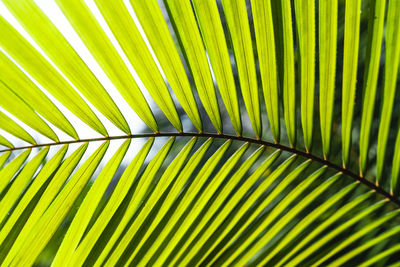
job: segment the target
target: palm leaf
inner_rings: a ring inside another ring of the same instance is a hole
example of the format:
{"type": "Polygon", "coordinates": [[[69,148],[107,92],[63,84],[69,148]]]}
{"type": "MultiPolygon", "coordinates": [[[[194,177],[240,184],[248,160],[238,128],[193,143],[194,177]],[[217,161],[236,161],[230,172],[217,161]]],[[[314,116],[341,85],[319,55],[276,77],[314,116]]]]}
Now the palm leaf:
{"type": "Polygon", "coordinates": [[[55,0],[57,6],[90,54],[85,55],[49,14],[48,6],[29,0],[3,0],[4,8],[0,10],[0,184],[0,266],[52,265],[57,266],[107,265],[206,266],[309,266],[397,265],[399,260],[399,218],[400,132],[395,120],[399,118],[397,97],[400,42],[398,35],[400,6],[399,0],[378,1],[222,0],[109,1],[55,0]],[[87,62],[86,56],[94,59],[99,68],[95,68],[87,62]],[[313,127],[319,118],[320,128],[313,127]]]}

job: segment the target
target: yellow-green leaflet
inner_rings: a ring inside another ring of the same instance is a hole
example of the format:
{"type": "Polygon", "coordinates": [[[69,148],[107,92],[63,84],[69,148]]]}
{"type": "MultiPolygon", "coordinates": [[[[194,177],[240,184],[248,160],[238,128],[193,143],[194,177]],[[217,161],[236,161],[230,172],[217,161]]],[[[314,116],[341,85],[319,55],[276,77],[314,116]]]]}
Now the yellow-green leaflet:
{"type": "Polygon", "coordinates": [[[198,131],[202,132],[202,122],[193,93],[184,68],[164,18],[156,0],[148,0],[144,1],[130,0],[132,6],[140,23],[143,28],[145,33],[167,79],[179,102],[198,131]]]}
{"type": "Polygon", "coordinates": [[[16,223],[21,215],[29,204],[33,199],[42,186],[51,176],[59,166],[64,156],[68,149],[68,145],[64,145],[44,166],[39,173],[35,178],[20,200],[9,216],[5,224],[0,231],[0,245],[13,230],[13,228],[16,223]]]}
{"type": "Polygon", "coordinates": [[[262,260],[261,264],[270,264],[269,260],[271,260],[278,253],[284,249],[287,249],[287,246],[294,243],[292,236],[299,236],[316,218],[320,218],[327,210],[333,206],[339,201],[343,201],[343,199],[348,194],[353,191],[357,184],[358,183],[352,183],[337,193],[333,196],[327,201],[323,203],[307,215],[299,222],[287,233],[285,235],[274,248],[274,249],[267,254],[262,260]]]}
{"type": "Polygon", "coordinates": [[[57,3],[76,31],[87,46],[99,64],[127,102],[142,120],[154,131],[158,132],[158,125],[148,104],[132,75],[107,36],[84,2],[80,0],[56,0],[57,3]]]}
{"type": "Polygon", "coordinates": [[[0,201],[0,221],[3,221],[10,209],[14,204],[14,203],[18,198],[20,194],[27,185],[29,181],[33,178],[33,176],[39,167],[41,165],[49,150],[49,147],[46,147],[40,151],[37,155],[24,166],[22,170],[13,180],[13,182],[9,188],[6,193],[0,201]]]}
{"type": "MultiPolygon", "coordinates": [[[[24,129],[14,121],[5,114],[4,113],[0,111],[0,128],[17,137],[31,144],[35,145],[37,143],[36,142],[30,134],[24,129]]],[[[5,139],[4,144],[13,147],[13,146],[9,141],[4,138],[5,139]]],[[[1,86],[1,81],[0,83],[0,88],[1,86]]]]}
{"type": "MultiPolygon", "coordinates": [[[[346,238],[337,246],[336,246],[326,254],[321,257],[322,258],[313,265],[317,266],[323,263],[332,256],[336,253],[347,247],[349,245],[365,235],[373,229],[378,227],[400,213],[400,210],[396,210],[391,212],[384,215],[380,218],[371,222],[346,238]]],[[[338,265],[328,265],[331,267],[336,266],[340,266],[340,264],[338,265]]],[[[396,229],[395,227],[391,230],[396,229]]],[[[382,238],[383,233],[382,235],[380,235],[382,238]]]]}
{"type": "MultiPolygon", "coordinates": [[[[239,256],[233,261],[239,265],[246,262],[244,257],[256,253],[261,249],[286,226],[290,223],[297,214],[306,208],[321,194],[341,176],[337,175],[322,183],[315,189],[305,196],[302,201],[296,204],[292,207],[291,212],[285,213],[284,210],[291,204],[292,204],[299,195],[306,190],[309,190],[309,185],[321,176],[326,169],[326,168],[322,167],[309,176],[280,201],[272,210],[262,222],[259,226],[255,227],[248,226],[252,231],[248,238],[241,245],[241,249],[246,248],[241,254],[234,253],[239,256]],[[283,215],[276,222],[272,222],[280,215],[283,215]],[[258,236],[262,237],[260,240],[258,236]]],[[[259,254],[256,260],[259,259],[263,260],[266,255],[264,254],[259,254]]],[[[251,261],[252,264],[255,261],[251,261]]],[[[259,265],[259,262],[255,263],[259,265]]]]}
{"type": "Polygon", "coordinates": [[[74,114],[93,129],[105,136],[109,135],[100,121],[86,103],[64,78],[56,71],[44,57],[15,30],[1,15],[0,17],[0,32],[2,33],[0,36],[0,46],[26,71],[50,93],[74,114]]]}
{"type": "MultiPolygon", "coordinates": [[[[186,165],[182,170],[180,175],[176,179],[179,180],[188,182],[191,176],[195,169],[203,158],[206,153],[214,140],[210,137],[193,155],[188,161],[186,165]]],[[[149,260],[149,259],[158,247],[162,240],[162,237],[165,236],[168,231],[164,228],[165,230],[160,233],[157,237],[157,239],[152,242],[152,246],[141,255],[138,261],[131,263],[134,265],[141,265],[149,260]]],[[[132,253],[128,260],[129,265],[136,255],[142,251],[136,249],[135,253],[132,253]]],[[[124,241],[126,242],[125,238],[130,236],[126,233],[120,242],[120,245],[124,241]]],[[[136,233],[136,230],[131,227],[130,230],[134,230],[136,233]]],[[[169,227],[168,223],[165,227],[169,227]]],[[[145,241],[144,237],[141,241],[145,241]]],[[[108,263],[112,263],[112,261],[108,261],[108,263]]],[[[186,196],[186,191],[185,194],[186,196]]]]}
{"type": "MultiPolygon", "coordinates": [[[[250,189],[261,177],[265,178],[265,173],[280,155],[282,153],[278,150],[276,151],[263,161],[250,176],[241,181],[237,180],[236,186],[240,185],[239,189],[235,192],[233,196],[229,199],[222,210],[220,211],[215,219],[215,224],[210,227],[210,230],[214,231],[222,228],[222,232],[217,236],[211,235],[208,239],[205,246],[203,247],[209,246],[208,251],[211,251],[218,244],[222,237],[225,237],[226,231],[230,226],[230,220],[235,220],[235,218],[232,218],[232,214],[236,214],[236,209],[240,206],[240,202],[242,202],[244,196],[248,193],[250,189]],[[207,242],[213,240],[212,244],[207,242]],[[228,225],[227,227],[226,222],[228,225]]],[[[211,259],[206,258],[203,262],[211,262],[211,259]]],[[[207,255],[204,253],[203,258],[207,255]]],[[[234,178],[236,181],[236,177],[231,177],[234,178]]],[[[205,249],[204,252],[207,252],[205,249]]]]}
{"type": "Polygon", "coordinates": [[[346,204],[340,208],[332,215],[321,224],[308,235],[302,239],[299,243],[297,243],[293,249],[288,253],[278,262],[276,266],[281,266],[284,264],[286,264],[288,259],[301,249],[303,249],[303,246],[308,244],[312,239],[333,223],[339,218],[351,210],[359,205],[364,201],[368,199],[373,195],[369,192],[358,197],[346,204]]]}
{"type": "MultiPolygon", "coordinates": [[[[226,246],[230,245],[235,242],[235,238],[240,234],[239,230],[244,229],[263,211],[272,200],[282,192],[284,188],[288,185],[295,179],[311,164],[307,161],[300,165],[294,170],[290,172],[288,176],[282,181],[274,189],[258,206],[256,210],[253,210],[251,214],[248,213],[248,211],[254,202],[262,196],[262,195],[269,186],[278,179],[281,174],[291,165],[296,158],[296,156],[293,156],[278,166],[263,182],[252,194],[245,202],[240,208],[238,212],[234,215],[235,217],[230,221],[228,226],[224,229],[224,233],[228,233],[230,231],[234,231],[234,235],[229,239],[232,240],[224,245],[224,249],[220,249],[217,256],[224,252],[226,246]],[[242,224],[238,223],[242,216],[243,217],[247,218],[242,224]]],[[[229,255],[230,260],[225,262],[228,264],[233,260],[236,255],[241,252],[245,248],[241,246],[241,247],[229,254],[229,255]]]]}
{"type": "Polygon", "coordinates": [[[278,78],[276,62],[275,40],[274,33],[274,28],[270,2],[262,0],[252,0],[251,3],[253,18],[259,63],[262,85],[266,107],[271,129],[275,142],[279,142],[280,138],[279,104],[278,91],[278,78]]]}
{"type": "Polygon", "coordinates": [[[361,0],[345,1],[345,23],[344,38],[343,61],[342,97],[342,154],[343,166],[345,167],[348,162],[348,160],[351,144],[351,137],[353,117],[354,105],[356,88],[359,41],[360,24],[361,0]]]}
{"type": "MultiPolygon", "coordinates": [[[[207,190],[203,194],[194,208],[194,214],[196,214],[196,221],[199,219],[198,214],[204,210],[207,206],[208,202],[221,185],[243,155],[250,145],[246,143],[239,148],[235,152],[224,164],[218,172],[214,179],[211,180],[207,190]]],[[[182,253],[186,251],[188,246],[190,242],[200,230],[199,228],[193,230],[189,236],[185,243],[179,248],[179,252],[175,255],[172,255],[176,258],[171,260],[171,264],[176,264],[176,260],[180,260],[182,253]]],[[[206,218],[200,218],[205,220],[198,223],[202,224],[206,223],[206,218]]],[[[261,154],[258,151],[257,155],[261,154]]],[[[211,216],[212,214],[207,215],[211,216]]]]}
{"type": "Polygon", "coordinates": [[[222,125],[219,107],[212,78],[206,54],[193,12],[191,4],[189,0],[166,0],[165,3],[170,16],[170,18],[175,29],[182,47],[182,51],[189,65],[191,73],[193,78],[201,101],[211,121],[218,133],[222,133],[222,125]]]}
{"type": "Polygon", "coordinates": [[[52,263],[53,266],[62,265],[67,265],[71,259],[71,257],[77,247],[94,212],[110,182],[117,170],[130,144],[131,140],[127,139],[120,147],[102,170],[90,188],[73,219],[52,263]]]}
{"type": "MultiPolygon", "coordinates": [[[[88,144],[84,144],[66,159],[60,167],[45,190],[31,214],[29,218],[25,223],[23,228],[18,235],[2,264],[9,264],[14,257],[19,252],[27,237],[35,226],[37,222],[41,217],[55,197],[71,173],[75,168],[86,150],[88,144]]],[[[0,233],[0,242],[3,242],[9,232],[7,231],[12,229],[13,225],[18,219],[18,212],[22,213],[24,208],[22,204],[21,209],[15,209],[11,218],[7,221],[7,223],[2,229],[0,233]]],[[[48,178],[43,175],[41,179],[36,179],[24,197],[25,201],[19,203],[24,203],[25,207],[32,198],[48,178]]]]}
{"type": "MultiPolygon", "coordinates": [[[[150,211],[153,207],[154,204],[159,198],[175,180],[174,179],[182,168],[191,151],[197,140],[197,138],[192,138],[185,146],[181,151],[171,163],[165,171],[153,192],[143,208],[137,216],[137,219],[133,222],[132,227],[137,229],[141,228],[144,221],[140,219],[145,217],[150,211]]],[[[164,215],[163,210],[167,211],[166,207],[169,207],[170,202],[166,199],[163,206],[161,207],[159,212],[164,215]]],[[[78,246],[78,252],[82,253],[86,253],[82,247],[78,246]]],[[[76,263],[79,259],[82,262],[84,262],[76,256],[76,263]]],[[[81,244],[85,244],[83,243],[87,240],[83,240],[81,244]]],[[[107,255],[103,254],[101,256],[105,256],[107,255]]]]}
{"type": "Polygon", "coordinates": [[[9,163],[2,169],[0,171],[0,192],[2,192],[5,188],[9,182],[18,171],[29,155],[31,151],[31,149],[27,149],[19,155],[9,163]]]}
{"type": "MultiPolygon", "coordinates": [[[[222,158],[233,141],[228,140],[208,159],[196,176],[182,199],[174,211],[174,213],[170,218],[181,218],[188,211],[192,211],[192,209],[199,199],[198,194],[222,158]]],[[[178,225],[177,220],[169,220],[167,224],[164,226],[163,231],[158,237],[157,241],[162,240],[162,244],[167,247],[157,256],[157,260],[151,264],[156,265],[162,265],[171,261],[166,261],[167,257],[174,247],[174,241],[170,246],[168,241],[179,240],[183,235],[189,226],[188,221],[192,221],[197,217],[192,213],[185,219],[188,219],[178,225]],[[179,230],[173,233],[173,229],[178,226],[179,230]],[[186,223],[186,229],[184,226],[186,223]],[[166,239],[167,235],[169,239],[166,239]]],[[[157,242],[153,242],[152,246],[157,247],[157,242]]]]}
{"type": "Polygon", "coordinates": [[[295,71],[294,67],[295,65],[294,54],[292,20],[291,0],[284,0],[280,3],[281,5],[281,9],[282,15],[278,14],[278,18],[281,19],[282,26],[283,32],[283,61],[279,63],[283,65],[283,81],[282,87],[283,95],[282,93],[284,112],[284,116],[289,142],[292,147],[296,144],[296,94],[295,75],[295,71]]]}
{"type": "Polygon", "coordinates": [[[398,196],[399,196],[400,192],[400,185],[399,181],[400,173],[400,130],[398,130],[395,146],[394,154],[392,164],[391,183],[391,191],[393,195],[398,196]]]}
{"type": "Polygon", "coordinates": [[[373,0],[370,4],[375,6],[370,8],[369,23],[368,28],[369,40],[366,55],[366,64],[367,68],[364,74],[364,81],[366,81],[363,85],[363,102],[360,135],[360,172],[361,176],[365,172],[368,162],[368,151],[370,148],[370,138],[372,121],[374,112],[374,108],[378,78],[381,54],[386,4],[386,0],[373,0]]]}
{"type": "Polygon", "coordinates": [[[11,154],[11,151],[5,151],[7,152],[3,152],[1,156],[0,154],[0,170],[2,169],[4,164],[7,160],[11,154]]]}
{"type": "Polygon", "coordinates": [[[19,0],[0,0],[0,267],[39,266],[157,266],[273,266],[277,267],[371,265],[400,267],[400,192],[400,63],[400,0],[19,0]]]}
{"type": "Polygon", "coordinates": [[[398,75],[400,56],[400,0],[390,0],[388,8],[385,47],[385,63],[384,78],[383,99],[381,105],[381,112],[378,136],[377,139],[377,171],[376,175],[377,183],[380,183],[385,165],[385,159],[386,149],[392,115],[393,110],[393,106],[396,90],[396,83],[398,75]]]}
{"type": "MultiPolygon", "coordinates": [[[[35,113],[29,105],[20,98],[2,81],[0,81],[0,105],[23,122],[40,133],[54,141],[59,141],[57,136],[51,128],[44,122],[42,118],[35,113]]],[[[26,134],[21,131],[22,127],[16,127],[14,122],[13,130],[18,130],[17,134],[24,134],[26,139],[26,134]]],[[[12,125],[13,124],[9,118],[7,123],[12,125]]],[[[35,144],[35,142],[32,143],[35,144]]]]}
{"type": "Polygon", "coordinates": [[[338,0],[332,0],[328,1],[324,0],[319,0],[319,43],[319,97],[320,99],[319,104],[320,122],[322,143],[324,158],[328,157],[330,151],[332,127],[334,100],[335,88],[336,66],[337,23],[338,5],[338,0]]]}
{"type": "Polygon", "coordinates": [[[220,19],[216,3],[214,0],[192,0],[192,4],[196,15],[197,20],[208,55],[219,90],[226,109],[232,123],[233,127],[238,135],[242,135],[242,128],[240,110],[236,91],[236,87],[232,71],[229,54],[227,49],[224,31],[220,19]]]}
{"type": "MultiPolygon", "coordinates": [[[[383,206],[384,202],[385,201],[381,201],[361,211],[357,214],[348,220],[337,227],[332,231],[322,237],[311,244],[307,248],[302,250],[299,254],[286,264],[291,266],[295,266],[299,265],[302,261],[316,250],[316,249],[321,247],[332,239],[336,237],[342,232],[359,221],[366,218],[370,214],[383,206]]],[[[320,232],[331,224],[339,217],[335,214],[325,221],[312,231],[309,235],[315,237],[316,234],[320,232]]],[[[333,250],[331,250],[319,259],[319,263],[321,263],[331,255],[333,250]]],[[[382,223],[382,218],[386,218],[387,220],[387,215],[378,220],[366,225],[369,227],[373,224],[376,226],[376,222],[382,223]]],[[[352,205],[352,201],[349,204],[345,206],[346,208],[352,205]]],[[[341,212],[346,209],[340,209],[341,212]]],[[[366,198],[362,196],[361,198],[365,199],[366,198]]],[[[333,249],[336,250],[337,246],[333,249]]],[[[308,237],[307,235],[307,240],[309,240],[308,237]]],[[[357,199],[353,201],[354,203],[357,199]]]]}
{"type": "Polygon", "coordinates": [[[130,133],[129,127],[120,111],[111,98],[77,53],[73,49],[63,36],[46,16],[32,0],[21,0],[17,1],[9,0],[3,0],[3,2],[16,17],[33,38],[46,53],[49,57],[57,66],[77,88],[90,102],[119,128],[126,133],[130,133]]]}
{"type": "Polygon", "coordinates": [[[46,211],[42,215],[24,241],[24,243],[19,250],[25,253],[19,253],[15,256],[9,266],[29,266],[33,264],[40,253],[45,247],[52,236],[64,219],[68,212],[96,169],[104,155],[109,145],[109,141],[106,141],[90,156],[69,180],[57,195],[46,211]]]}
{"type": "Polygon", "coordinates": [[[159,108],[160,108],[171,123],[178,131],[182,131],[182,127],[180,119],[173,101],[162,76],[153,59],[151,54],[146,45],[140,33],[122,0],[115,0],[111,1],[107,0],[95,0],[96,3],[112,31],[139,77],[159,108]]]}
{"type": "Polygon", "coordinates": [[[370,240],[358,247],[354,249],[353,249],[346,254],[337,259],[333,262],[328,265],[328,266],[333,267],[338,266],[342,266],[351,259],[356,256],[361,254],[364,251],[375,245],[383,240],[388,238],[399,233],[400,231],[400,226],[397,226],[385,232],[370,240]]]}
{"type": "Polygon", "coordinates": [[[261,116],[260,110],[258,88],[254,57],[253,52],[253,48],[245,1],[227,0],[223,0],[222,3],[233,46],[242,95],[253,130],[257,138],[261,138],[262,133],[261,116]]]}
{"type": "MultiPolygon", "coordinates": [[[[14,147],[13,144],[4,137],[1,134],[0,137],[0,145],[5,146],[9,148],[13,148],[14,147]]],[[[3,124],[1,123],[0,123],[1,126],[3,124]]]]}
{"type": "MultiPolygon", "coordinates": [[[[358,266],[362,267],[373,266],[374,266],[375,263],[391,255],[394,255],[394,253],[400,251],[400,244],[397,244],[393,245],[389,248],[376,255],[358,266]]],[[[400,263],[399,261],[397,265],[399,265],[400,263]]],[[[394,266],[396,265],[391,265],[394,266]]]]}
{"type": "Polygon", "coordinates": [[[303,131],[305,147],[307,152],[311,149],[312,141],[313,124],[314,114],[315,75],[315,17],[315,0],[294,0],[295,6],[296,19],[298,34],[298,42],[300,54],[300,71],[301,75],[299,77],[300,81],[301,103],[301,119],[303,131]]]}
{"type": "MultiPolygon", "coordinates": [[[[190,246],[186,248],[182,256],[182,260],[181,264],[186,266],[190,266],[199,261],[195,257],[201,250],[208,247],[203,245],[207,239],[214,231],[216,226],[218,225],[217,222],[220,222],[220,218],[218,217],[210,231],[201,231],[207,224],[207,223],[211,218],[213,214],[219,210],[225,200],[229,195],[233,193],[233,189],[238,186],[239,183],[256,161],[260,157],[264,151],[265,147],[261,147],[253,153],[237,170],[229,179],[229,181],[224,182],[222,190],[218,191],[218,198],[213,198],[213,199],[206,215],[202,217],[200,221],[196,226],[195,231],[192,231],[193,237],[200,236],[202,239],[198,239],[193,245],[193,240],[190,245],[190,246]]],[[[204,194],[204,200],[201,201],[202,205],[206,204],[209,200],[210,194],[204,194]]],[[[216,183],[217,186],[220,183],[216,183]]],[[[180,259],[177,260],[180,262],[180,259]]]]}
{"type": "MultiPolygon", "coordinates": [[[[145,200],[149,190],[155,182],[153,180],[157,172],[162,165],[173,145],[175,138],[171,137],[166,143],[153,158],[147,166],[145,171],[140,177],[135,189],[134,195],[132,197],[124,214],[112,236],[96,261],[95,266],[112,263],[111,265],[114,265],[122,254],[127,244],[131,240],[126,236],[129,236],[129,230],[126,231],[124,235],[120,236],[122,232],[129,222],[141,203],[145,200]],[[121,239],[117,246],[113,248],[114,244],[121,236],[121,239]],[[108,258],[106,262],[103,262],[108,254],[111,253],[110,257],[108,258]]],[[[131,231],[138,229],[131,229],[131,231]]]]}
{"type": "Polygon", "coordinates": [[[78,135],[73,127],[63,114],[59,110],[39,88],[8,58],[0,51],[0,69],[2,70],[0,73],[0,79],[17,95],[34,110],[36,111],[50,122],[73,138],[78,139],[78,135]]]}
{"type": "Polygon", "coordinates": [[[94,224],[86,235],[85,235],[73,254],[70,260],[71,266],[78,266],[82,265],[101,234],[111,219],[111,218],[125,198],[134,180],[146,158],[154,142],[154,138],[150,138],[134,158],[122,175],[109,200],[94,224]]]}

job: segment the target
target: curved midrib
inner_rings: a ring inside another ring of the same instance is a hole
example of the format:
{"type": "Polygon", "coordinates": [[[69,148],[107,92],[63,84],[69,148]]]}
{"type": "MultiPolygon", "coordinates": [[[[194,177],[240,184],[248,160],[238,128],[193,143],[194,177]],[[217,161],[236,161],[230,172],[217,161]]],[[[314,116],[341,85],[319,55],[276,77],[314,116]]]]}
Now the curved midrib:
{"type": "Polygon", "coordinates": [[[134,134],[86,139],[81,139],[68,141],[64,141],[26,146],[17,147],[0,150],[0,152],[13,151],[17,150],[42,147],[47,146],[88,142],[112,140],[125,139],[131,138],[160,137],[206,137],[220,139],[228,139],[256,144],[278,149],[292,153],[319,163],[339,172],[346,176],[350,177],[363,184],[384,197],[393,203],[400,207],[400,199],[395,198],[394,196],[380,187],[351,171],[329,161],[309,153],[282,144],[269,142],[248,137],[230,135],[226,134],[210,133],[205,132],[201,133],[191,132],[171,133],[165,132],[160,132],[158,133],[134,134]]]}

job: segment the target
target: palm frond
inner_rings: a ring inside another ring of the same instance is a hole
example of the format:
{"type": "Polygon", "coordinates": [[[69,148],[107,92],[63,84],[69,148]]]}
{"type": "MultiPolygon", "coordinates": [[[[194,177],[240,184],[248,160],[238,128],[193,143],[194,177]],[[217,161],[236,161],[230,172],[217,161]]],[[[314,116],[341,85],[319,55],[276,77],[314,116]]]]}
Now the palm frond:
{"type": "Polygon", "coordinates": [[[1,0],[16,20],[0,17],[0,266],[52,265],[57,266],[107,265],[192,266],[342,266],[399,264],[399,218],[400,132],[395,122],[399,118],[397,96],[400,53],[400,0],[377,1],[225,0],[106,1],[56,0],[56,4],[99,67],[95,70],[42,6],[31,0],[1,0]],[[82,125],[93,130],[86,138],[82,125]]]}

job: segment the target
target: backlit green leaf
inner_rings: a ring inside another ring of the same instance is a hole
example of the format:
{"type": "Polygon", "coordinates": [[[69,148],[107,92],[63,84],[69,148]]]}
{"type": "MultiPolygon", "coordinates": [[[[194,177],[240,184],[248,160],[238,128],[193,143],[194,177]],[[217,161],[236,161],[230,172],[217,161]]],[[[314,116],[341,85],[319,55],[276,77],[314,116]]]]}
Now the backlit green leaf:
{"type": "Polygon", "coordinates": [[[369,142],[370,138],[372,121],[373,116],[377,85],[381,55],[382,40],[384,27],[385,10],[386,6],[386,0],[375,0],[370,2],[375,6],[370,10],[369,28],[369,42],[370,40],[369,46],[370,50],[367,50],[367,63],[368,68],[364,75],[365,77],[366,83],[364,83],[363,110],[361,119],[360,142],[360,173],[363,174],[366,169],[368,161],[368,153],[370,146],[369,142]]]}
{"type": "Polygon", "coordinates": [[[46,147],[40,151],[34,158],[27,163],[19,174],[15,177],[13,182],[11,186],[3,197],[0,201],[0,221],[4,221],[3,220],[16,200],[17,200],[19,196],[24,190],[28,183],[33,177],[33,176],[39,167],[41,165],[49,150],[49,147],[46,147]]]}
{"type": "MultiPolygon", "coordinates": [[[[158,132],[158,126],[147,102],[130,72],[114,47],[84,2],[80,0],[65,1],[63,0],[56,0],[57,3],[76,31],[88,47],[92,54],[124,98],[142,120],[154,131],[158,132]]],[[[127,125],[123,128],[124,132],[129,133],[129,128],[127,125]]]]}
{"type": "Polygon", "coordinates": [[[294,0],[298,35],[298,43],[300,54],[300,76],[301,108],[301,119],[303,131],[305,147],[307,151],[311,150],[313,129],[314,111],[315,75],[315,28],[315,0],[294,0]]]}
{"type": "Polygon", "coordinates": [[[252,0],[251,2],[255,32],[260,72],[266,108],[272,132],[275,142],[279,142],[280,138],[279,104],[278,89],[278,78],[276,62],[275,45],[274,28],[271,10],[271,5],[269,1],[257,0],[252,0]]]}
{"type": "Polygon", "coordinates": [[[197,20],[208,55],[220,93],[228,114],[233,125],[234,130],[238,135],[242,135],[242,128],[240,110],[236,91],[236,87],[233,75],[225,37],[222,25],[220,20],[216,2],[212,0],[192,0],[192,4],[196,15],[197,20]]]}
{"type": "Polygon", "coordinates": [[[39,88],[8,58],[0,51],[0,67],[2,70],[0,73],[0,79],[17,95],[26,103],[50,122],[72,137],[78,140],[78,135],[73,127],[64,115],[59,110],[39,88]]]}
{"type": "MultiPolygon", "coordinates": [[[[103,157],[108,147],[109,142],[104,142],[77,171],[67,182],[44,213],[43,214],[29,233],[21,246],[19,250],[25,253],[17,253],[13,259],[8,258],[11,262],[6,259],[2,264],[9,264],[12,266],[29,265],[33,264],[37,257],[46,245],[64,219],[74,202],[81,192],[86,184],[89,180],[103,157]]],[[[15,243],[11,251],[15,249],[15,243]]]]}
{"type": "Polygon", "coordinates": [[[132,177],[136,177],[154,142],[154,139],[149,139],[129,165],[121,177],[109,200],[93,226],[91,227],[89,231],[84,237],[72,256],[70,260],[70,265],[82,265],[93,247],[113,215],[128,193],[130,187],[129,185],[133,183],[132,177]]]}
{"type": "Polygon", "coordinates": [[[253,130],[257,138],[261,138],[262,132],[261,115],[260,110],[258,88],[254,57],[253,52],[253,48],[247,14],[245,1],[222,0],[222,3],[230,35],[232,41],[235,58],[240,84],[242,95],[253,130]]]}
{"type": "Polygon", "coordinates": [[[95,130],[103,135],[108,136],[107,131],[93,112],[85,102],[71,86],[50,64],[44,57],[15,30],[4,18],[0,16],[0,31],[3,33],[0,37],[0,45],[11,57],[17,61],[19,65],[23,68],[50,93],[79,118],[95,130]]]}
{"type": "MultiPolygon", "coordinates": [[[[4,113],[0,111],[0,128],[17,137],[31,144],[36,144],[36,142],[30,134],[5,114],[4,113]]],[[[9,144],[9,143],[8,139],[7,141],[6,139],[5,144],[9,144]]]]}
{"type": "Polygon", "coordinates": [[[190,1],[172,0],[165,0],[166,6],[171,16],[170,17],[177,31],[179,40],[182,45],[182,50],[189,65],[191,73],[195,83],[197,91],[204,107],[218,133],[222,133],[222,125],[219,107],[210,70],[204,47],[202,41],[192,9],[190,1]]]}
{"type": "Polygon", "coordinates": [[[390,127],[396,90],[396,83],[398,74],[400,57],[400,0],[390,0],[388,6],[385,47],[385,61],[384,80],[384,84],[381,108],[381,113],[379,125],[379,130],[377,140],[377,155],[376,166],[377,164],[376,179],[377,183],[381,183],[383,172],[385,166],[386,148],[390,127]]]}
{"type": "Polygon", "coordinates": [[[31,149],[27,149],[17,157],[7,164],[4,168],[0,170],[0,192],[2,192],[9,182],[22,166],[29,155],[31,151],[31,149]]]}
{"type": "Polygon", "coordinates": [[[332,125],[335,90],[336,64],[336,52],[337,34],[338,0],[333,0],[329,1],[321,0],[319,2],[319,43],[319,93],[320,97],[319,106],[320,117],[321,133],[324,157],[326,158],[329,155],[331,142],[332,125]]]}
{"type": "Polygon", "coordinates": [[[165,75],[171,87],[180,103],[197,130],[201,132],[203,130],[202,121],[188,79],[180,58],[163,16],[156,0],[136,1],[130,1],[137,16],[151,45],[165,75]]]}
{"type": "Polygon", "coordinates": [[[345,26],[344,39],[343,62],[343,71],[342,94],[342,154],[343,166],[345,167],[348,163],[351,144],[354,105],[355,99],[356,86],[359,43],[360,21],[361,0],[345,1],[345,26]]]}
{"type": "Polygon", "coordinates": [[[156,103],[164,113],[168,119],[178,131],[182,131],[182,127],[180,119],[173,101],[161,74],[156,65],[139,31],[129,13],[125,7],[122,0],[108,1],[110,0],[97,0],[95,1],[126,55],[148,91],[156,103]]]}
{"type": "MultiPolygon", "coordinates": [[[[0,81],[0,105],[22,121],[29,126],[50,139],[55,141],[59,141],[57,136],[54,132],[34,111],[34,110],[13,92],[4,82],[0,81]]],[[[17,134],[30,142],[30,143],[35,144],[35,142],[27,138],[27,133],[20,127],[19,127],[9,119],[6,122],[17,134]]],[[[5,120],[5,116],[2,116],[2,120],[5,120]]]]}

